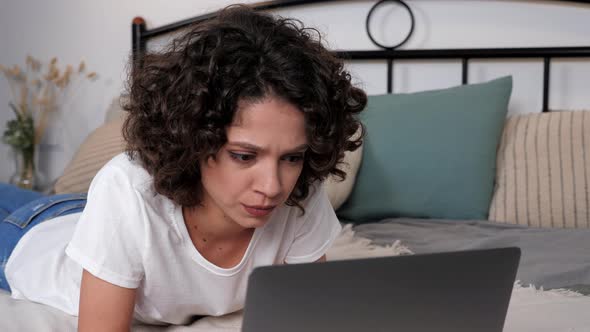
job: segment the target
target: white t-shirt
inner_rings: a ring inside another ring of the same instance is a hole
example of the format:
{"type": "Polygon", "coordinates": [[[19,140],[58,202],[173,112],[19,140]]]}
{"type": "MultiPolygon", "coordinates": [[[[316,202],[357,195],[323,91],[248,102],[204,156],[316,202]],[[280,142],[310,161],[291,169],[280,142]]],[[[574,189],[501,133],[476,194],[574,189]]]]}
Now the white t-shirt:
{"type": "Polygon", "coordinates": [[[5,272],[14,298],[27,299],[52,306],[73,315],[78,315],[79,288],[83,268],[99,278],[121,287],[138,288],[134,313],[134,317],[142,322],[181,324],[187,323],[194,315],[220,315],[243,309],[248,276],[255,267],[286,262],[290,264],[316,261],[323,255],[342,229],[322,186],[314,186],[304,203],[305,213],[302,217],[299,208],[284,205],[274,210],[265,226],[256,229],[242,261],[233,268],[221,268],[206,260],[193,245],[185,225],[181,207],[169,199],[154,192],[150,175],[140,166],[121,153],[101,169],[90,186],[87,205],[82,213],[60,217],[37,225],[20,240],[8,261],[5,272]]]}

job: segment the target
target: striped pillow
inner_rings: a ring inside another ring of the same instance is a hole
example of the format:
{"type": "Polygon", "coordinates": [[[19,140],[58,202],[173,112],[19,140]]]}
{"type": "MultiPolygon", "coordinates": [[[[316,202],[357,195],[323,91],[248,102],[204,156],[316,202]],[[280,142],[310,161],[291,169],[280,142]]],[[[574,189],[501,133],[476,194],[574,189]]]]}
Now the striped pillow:
{"type": "Polygon", "coordinates": [[[489,213],[489,220],[522,225],[541,227],[590,228],[589,192],[590,178],[590,115],[588,111],[567,111],[513,116],[507,119],[498,153],[497,163],[496,186],[489,213]]]}
{"type": "Polygon", "coordinates": [[[116,155],[124,151],[125,143],[121,131],[122,129],[123,119],[121,118],[102,125],[89,134],[65,169],[63,174],[57,181],[54,188],[55,193],[59,194],[64,193],[70,193],[87,192],[91,182],[96,173],[111,159],[116,155]]]}

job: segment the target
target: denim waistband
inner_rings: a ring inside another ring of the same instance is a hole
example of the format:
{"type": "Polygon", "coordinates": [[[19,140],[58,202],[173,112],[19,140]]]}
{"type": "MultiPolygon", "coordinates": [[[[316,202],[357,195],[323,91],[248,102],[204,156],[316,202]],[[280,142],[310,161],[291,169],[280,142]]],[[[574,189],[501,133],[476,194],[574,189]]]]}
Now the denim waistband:
{"type": "Polygon", "coordinates": [[[30,202],[11,213],[4,221],[15,225],[23,229],[27,227],[32,220],[36,218],[41,220],[35,220],[38,222],[76,212],[80,212],[85,207],[87,194],[85,193],[80,193],[78,194],[62,194],[43,197],[30,202]]]}

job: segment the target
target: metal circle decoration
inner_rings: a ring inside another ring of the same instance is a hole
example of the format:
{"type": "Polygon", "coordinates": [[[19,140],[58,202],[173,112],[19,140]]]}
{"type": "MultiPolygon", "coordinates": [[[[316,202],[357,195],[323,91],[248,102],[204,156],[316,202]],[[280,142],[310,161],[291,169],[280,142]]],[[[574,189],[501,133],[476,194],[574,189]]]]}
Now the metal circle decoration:
{"type": "Polygon", "coordinates": [[[371,8],[367,15],[366,22],[366,30],[369,37],[372,42],[376,45],[382,48],[387,49],[394,49],[404,44],[409,38],[413,32],[415,23],[415,19],[412,11],[408,5],[404,2],[400,0],[380,0],[371,8]],[[411,21],[410,29],[406,37],[399,43],[395,45],[389,46],[384,45],[376,41],[371,34],[369,26],[371,18],[376,8],[386,2],[394,2],[399,4],[405,8],[408,12],[410,17],[410,23],[411,21]]]}

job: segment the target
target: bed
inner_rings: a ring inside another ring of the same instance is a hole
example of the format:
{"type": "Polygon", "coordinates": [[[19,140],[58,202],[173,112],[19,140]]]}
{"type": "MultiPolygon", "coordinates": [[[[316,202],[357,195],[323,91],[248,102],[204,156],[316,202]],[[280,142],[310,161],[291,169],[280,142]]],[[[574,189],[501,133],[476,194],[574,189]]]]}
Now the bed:
{"type": "MultiPolygon", "coordinates": [[[[329,179],[325,184],[336,212],[345,227],[334,247],[328,252],[328,260],[512,246],[522,248],[522,256],[504,331],[590,331],[590,193],[590,114],[582,109],[588,105],[587,85],[564,87],[563,71],[590,74],[590,39],[586,44],[533,47],[497,47],[415,49],[406,45],[428,28],[420,27],[428,1],[320,1],[290,0],[253,4],[257,9],[297,16],[298,11],[335,10],[341,6],[362,10],[364,27],[351,28],[358,34],[366,33],[364,49],[339,49],[334,51],[361,77],[371,96],[363,120],[368,134],[362,148],[345,156],[345,167],[350,174],[344,183],[329,179]],[[422,73],[418,67],[437,61],[451,67],[456,84],[447,82],[424,89],[413,88],[408,72],[422,73]],[[384,12],[398,16],[402,32],[393,43],[382,42],[375,33],[376,21],[384,22],[384,12]],[[534,81],[519,79],[518,72],[528,61],[533,62],[538,72],[534,81]],[[495,61],[510,68],[483,75],[485,65],[496,66],[495,61]],[[579,100],[569,109],[552,105],[567,98],[579,100]]],[[[123,148],[120,132],[122,114],[116,97],[103,125],[88,136],[56,184],[55,192],[84,192],[97,169],[123,148]]],[[[1,315],[17,319],[1,319],[0,330],[76,330],[76,319],[41,305],[10,300],[7,294],[0,294],[1,315]]],[[[148,30],[144,19],[136,17],[132,25],[134,66],[141,66],[141,55],[149,51],[150,43],[163,44],[165,39],[192,23],[211,17],[212,13],[148,30]]],[[[239,331],[242,312],[221,317],[206,317],[187,326],[159,327],[134,324],[133,331],[239,331]]],[[[549,6],[554,10],[568,10],[590,16],[590,6],[584,1],[493,1],[497,7],[549,6]]],[[[451,9],[468,5],[465,1],[448,1],[451,9]]],[[[477,6],[490,5],[478,0],[477,6]]]]}

